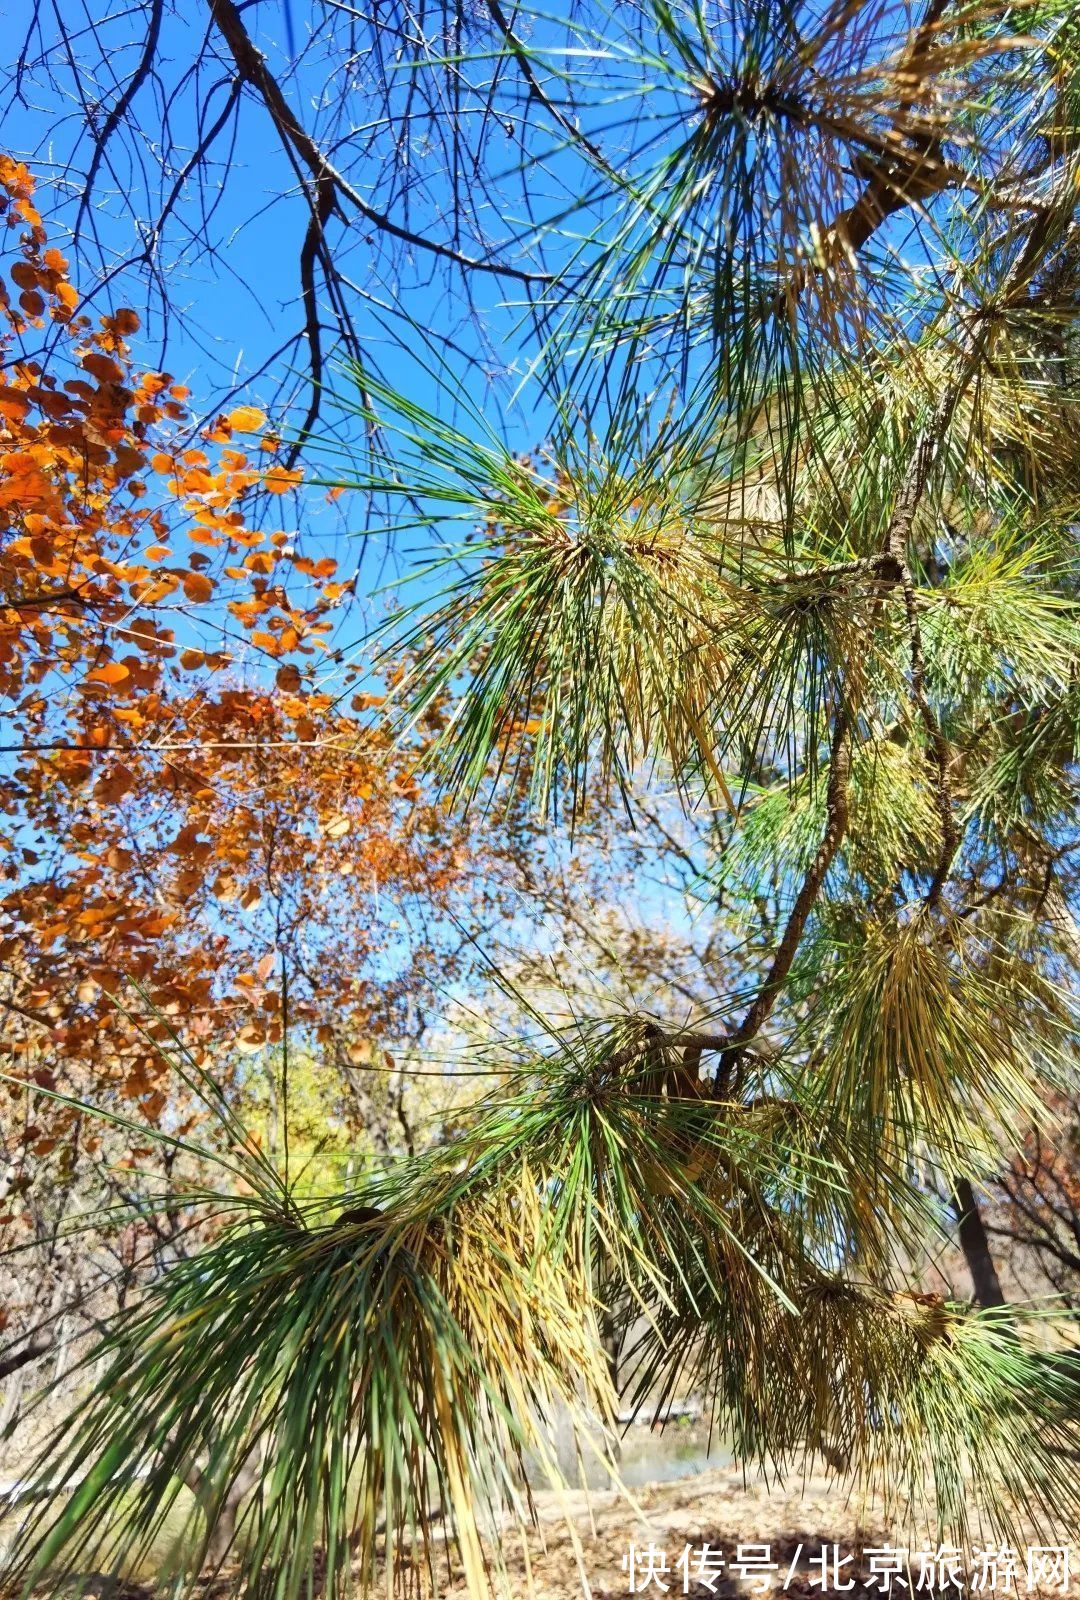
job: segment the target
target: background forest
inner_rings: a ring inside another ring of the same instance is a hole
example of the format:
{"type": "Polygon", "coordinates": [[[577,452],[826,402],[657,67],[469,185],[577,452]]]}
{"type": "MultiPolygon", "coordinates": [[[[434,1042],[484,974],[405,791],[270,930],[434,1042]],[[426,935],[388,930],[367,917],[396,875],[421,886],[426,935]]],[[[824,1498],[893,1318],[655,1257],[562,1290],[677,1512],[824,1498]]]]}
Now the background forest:
{"type": "Polygon", "coordinates": [[[130,1565],[179,1503],[191,1504],[171,1579],[184,1586],[231,1560],[237,1591],[288,1597],[423,1571],[433,1523],[446,1517],[469,1585],[484,1591],[492,1517],[529,1518],[524,1478],[558,1479],[552,1433],[567,1415],[590,1437],[693,1392],[738,1460],[787,1471],[810,1454],[897,1504],[930,1503],[943,1529],[1077,1526],[1080,1090],[1077,1080],[1080,439],[1075,404],[1080,263],[1080,28],[1069,0],[733,0],[526,12],[494,1],[361,7],[339,0],[59,5],[17,4],[0,89],[0,707],[0,1006],[0,1480],[30,1507],[10,1554],[12,1583],[130,1565]]]}

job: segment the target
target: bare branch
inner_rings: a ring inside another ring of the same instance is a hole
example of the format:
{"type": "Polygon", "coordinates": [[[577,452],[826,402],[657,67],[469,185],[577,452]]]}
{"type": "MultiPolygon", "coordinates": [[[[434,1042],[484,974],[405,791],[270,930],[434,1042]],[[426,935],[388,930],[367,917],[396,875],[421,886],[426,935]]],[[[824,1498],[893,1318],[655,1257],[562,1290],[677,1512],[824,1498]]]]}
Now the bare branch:
{"type": "MultiPolygon", "coordinates": [[[[284,144],[301,160],[314,182],[316,195],[325,188],[330,194],[326,215],[342,202],[348,202],[362,217],[392,237],[470,270],[481,271],[527,283],[550,283],[550,274],[536,273],[508,264],[468,256],[450,246],[418,234],[371,206],[334,166],[296,118],[261,52],[254,45],[233,0],[209,0],[211,13],[232,54],[241,77],[254,88],[262,100],[284,144]]],[[[318,198],[313,208],[318,215],[318,198]]]]}

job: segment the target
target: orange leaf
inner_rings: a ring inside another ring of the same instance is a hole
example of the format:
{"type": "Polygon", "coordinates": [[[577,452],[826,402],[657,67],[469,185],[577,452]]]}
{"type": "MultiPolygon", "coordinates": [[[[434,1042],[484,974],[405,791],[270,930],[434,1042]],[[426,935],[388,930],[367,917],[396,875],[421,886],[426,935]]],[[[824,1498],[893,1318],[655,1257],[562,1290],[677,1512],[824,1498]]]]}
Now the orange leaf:
{"type": "Polygon", "coordinates": [[[239,432],[257,432],[265,426],[267,421],[266,414],[258,408],[250,406],[240,406],[233,410],[226,419],[233,430],[239,432]]]}
{"type": "Polygon", "coordinates": [[[302,469],[298,468],[290,470],[283,467],[271,467],[263,476],[263,484],[267,491],[276,494],[284,494],[296,487],[302,481],[303,473],[302,469]]]}
{"type": "Polygon", "coordinates": [[[202,573],[190,572],[183,577],[183,586],[185,594],[190,601],[196,603],[208,600],[213,595],[214,585],[211,579],[202,573]]]}
{"type": "Polygon", "coordinates": [[[93,792],[95,798],[106,803],[115,803],[131,790],[134,784],[134,778],[130,770],[121,764],[118,764],[100,777],[94,787],[93,792]]]}
{"type": "Polygon", "coordinates": [[[113,685],[122,682],[130,676],[129,669],[121,663],[116,661],[111,661],[93,669],[87,675],[86,681],[113,685]]]}

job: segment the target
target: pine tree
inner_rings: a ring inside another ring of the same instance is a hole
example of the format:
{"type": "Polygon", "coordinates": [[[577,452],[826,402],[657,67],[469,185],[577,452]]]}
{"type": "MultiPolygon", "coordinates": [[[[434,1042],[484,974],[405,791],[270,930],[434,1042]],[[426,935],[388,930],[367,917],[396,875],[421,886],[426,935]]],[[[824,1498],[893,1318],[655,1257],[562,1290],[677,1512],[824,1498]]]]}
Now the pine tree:
{"type": "Polygon", "coordinates": [[[1075,1526],[1080,1415],[1074,1369],[1048,1347],[1044,1310],[946,1303],[919,1290],[910,1264],[961,1221],[978,1231],[977,1191],[1073,1079],[1077,942],[1072,916],[1080,721],[1080,631],[1075,572],[1080,456],[1074,394],[1080,278],[1080,32],[1071,0],[908,4],[895,0],[728,0],[711,8],[652,3],[576,32],[588,68],[504,20],[500,51],[528,64],[558,160],[589,169],[581,214],[547,225],[558,266],[530,312],[538,450],[522,457],[432,357],[449,403],[427,410],[366,371],[356,373],[371,451],[327,480],[368,495],[388,529],[424,528],[439,542],[394,633],[415,663],[398,688],[406,724],[451,685],[462,693],[435,746],[435,776],[462,805],[523,786],[554,827],[568,827],[607,791],[632,802],[642,772],[715,817],[729,984],[707,1018],[599,1015],[559,1031],[538,1015],[518,1041],[477,1061],[500,1076],[459,1137],[320,1207],[300,1201],[238,1136],[234,1164],[248,1184],[230,1227],[112,1328],[99,1352],[108,1364],[75,1426],[41,1461],[41,1482],[66,1471],[75,1492],[36,1513],[16,1552],[19,1572],[103,1564],[150,1539],[198,1459],[211,1514],[256,1449],[264,1462],[238,1547],[250,1593],[300,1596],[323,1549],[328,1594],[375,1578],[380,1530],[391,1569],[424,1559],[436,1505],[448,1514],[470,1584],[487,1585],[481,1537],[497,1510],[527,1517],[517,1462],[554,1470],[544,1428],[558,1406],[612,1420],[617,1409],[602,1333],[633,1330],[626,1405],[694,1383],[741,1461],[790,1471],[811,1451],[894,1506],[931,1502],[943,1529],[1075,1526]],[[592,116],[561,109],[580,71],[592,116]],[[602,134],[624,118],[617,162],[602,134]]]}

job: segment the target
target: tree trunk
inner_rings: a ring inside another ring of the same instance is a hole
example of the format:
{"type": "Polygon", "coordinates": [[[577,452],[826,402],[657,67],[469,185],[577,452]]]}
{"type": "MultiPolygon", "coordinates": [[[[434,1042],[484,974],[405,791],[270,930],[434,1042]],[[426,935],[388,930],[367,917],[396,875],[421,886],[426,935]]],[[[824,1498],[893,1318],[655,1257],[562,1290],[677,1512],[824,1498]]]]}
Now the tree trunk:
{"type": "Polygon", "coordinates": [[[194,1468],[184,1474],[184,1480],[202,1507],[206,1521],[206,1545],[202,1568],[211,1574],[216,1573],[230,1552],[235,1541],[238,1519],[243,1499],[256,1485],[261,1467],[261,1452],[256,1446],[248,1455],[224,1496],[219,1501],[202,1469],[194,1468]]]}
{"type": "Polygon", "coordinates": [[[986,1231],[971,1184],[966,1178],[958,1178],[955,1184],[953,1204],[958,1220],[960,1242],[972,1280],[975,1301],[982,1308],[1001,1307],[1006,1301],[991,1251],[986,1231]]]}

